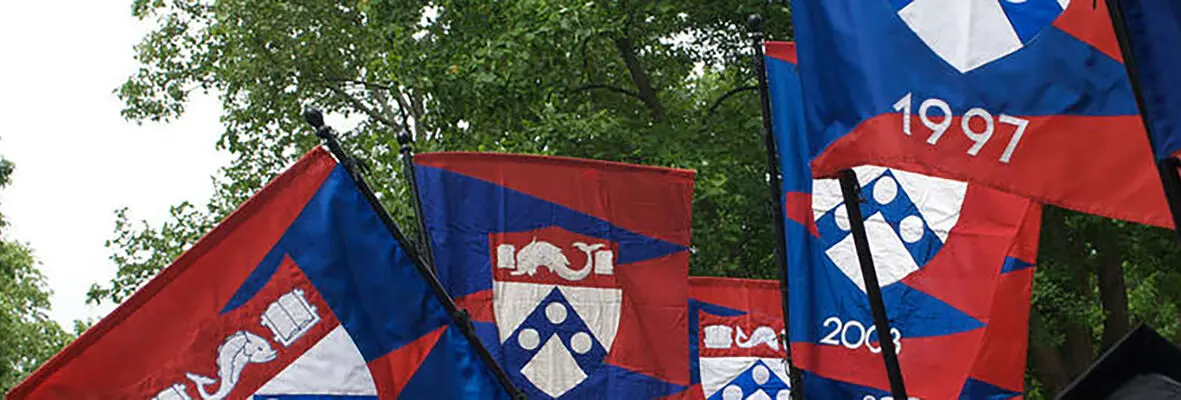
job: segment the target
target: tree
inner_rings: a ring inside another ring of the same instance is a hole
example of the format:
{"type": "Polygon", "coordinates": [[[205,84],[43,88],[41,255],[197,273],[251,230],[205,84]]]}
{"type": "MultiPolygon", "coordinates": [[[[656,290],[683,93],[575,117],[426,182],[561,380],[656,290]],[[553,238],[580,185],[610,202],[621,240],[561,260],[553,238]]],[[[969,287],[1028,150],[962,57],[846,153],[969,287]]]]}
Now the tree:
{"type": "Polygon", "coordinates": [[[1047,206],[1044,216],[1038,270],[1035,277],[1031,329],[1030,363],[1032,375],[1048,394],[1056,393],[1087,368],[1101,354],[1139,323],[1147,323],[1177,343],[1181,341],[1181,273],[1176,267],[1181,259],[1181,248],[1173,231],[1107,219],[1047,206]]]}
{"type": "MultiPolygon", "coordinates": [[[[408,187],[402,182],[396,134],[411,131],[417,151],[464,150],[521,152],[581,157],[695,169],[692,274],[775,278],[757,95],[737,90],[754,84],[745,21],[751,12],[763,15],[770,39],[790,40],[790,12],[782,2],[751,1],[517,0],[491,2],[472,0],[287,0],[135,0],[132,13],[159,25],[136,47],[141,69],[116,91],[126,104],[123,115],[132,120],[166,121],[181,114],[190,93],[207,90],[221,97],[226,128],[218,145],[236,157],[215,181],[216,193],[209,205],[178,204],[170,221],[156,226],[131,222],[121,212],[116,235],[108,244],[120,271],[112,283],[91,289],[91,301],[121,301],[297,156],[318,143],[299,116],[303,107],[312,106],[363,120],[342,139],[367,163],[385,205],[411,231],[408,187]]],[[[1179,253],[1168,232],[1050,208],[1046,218],[1031,321],[1031,396],[1054,392],[1090,363],[1099,351],[1141,320],[1177,337],[1181,281],[1172,270],[1179,253]]]]}
{"type": "MultiPolygon", "coordinates": [[[[27,245],[3,237],[0,241],[0,393],[6,392],[63,347],[72,338],[59,325],[48,317],[50,291],[46,288],[45,277],[37,270],[37,263],[27,245]]],[[[0,158],[0,187],[6,186],[13,169],[12,164],[0,158]]],[[[0,216],[0,229],[6,224],[0,216]]]]}
{"type": "Polygon", "coordinates": [[[461,150],[506,151],[571,156],[696,169],[693,273],[773,278],[771,243],[757,95],[749,91],[714,105],[729,90],[754,84],[744,23],[751,12],[767,16],[771,37],[786,38],[786,6],[757,0],[723,4],[692,1],[662,2],[532,0],[507,2],[355,0],[342,2],[225,0],[198,2],[138,0],[133,4],[134,15],[159,24],[137,48],[141,69],[116,91],[125,102],[124,117],[134,120],[166,121],[181,114],[190,93],[200,90],[218,93],[225,111],[226,129],[218,145],[236,157],[221,173],[213,201],[202,208],[186,203],[173,208],[174,220],[156,227],[131,222],[121,212],[116,237],[108,243],[120,272],[113,282],[91,288],[91,301],[121,301],[295,157],[318,143],[299,115],[310,104],[332,113],[365,117],[358,127],[342,138],[369,165],[384,203],[406,227],[411,229],[408,187],[402,183],[395,135],[411,130],[418,151],[461,150]]]}

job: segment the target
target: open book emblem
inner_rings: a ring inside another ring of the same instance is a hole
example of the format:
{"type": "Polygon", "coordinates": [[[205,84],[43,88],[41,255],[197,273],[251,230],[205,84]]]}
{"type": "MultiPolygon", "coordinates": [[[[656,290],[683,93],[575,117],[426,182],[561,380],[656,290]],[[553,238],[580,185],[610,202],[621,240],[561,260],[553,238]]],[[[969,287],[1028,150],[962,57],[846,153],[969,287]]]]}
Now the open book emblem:
{"type": "Polygon", "coordinates": [[[270,329],[274,335],[274,340],[287,347],[304,334],[312,327],[321,320],[316,308],[307,301],[304,295],[304,291],[300,289],[295,289],[280,297],[268,306],[262,317],[262,325],[270,329]]]}

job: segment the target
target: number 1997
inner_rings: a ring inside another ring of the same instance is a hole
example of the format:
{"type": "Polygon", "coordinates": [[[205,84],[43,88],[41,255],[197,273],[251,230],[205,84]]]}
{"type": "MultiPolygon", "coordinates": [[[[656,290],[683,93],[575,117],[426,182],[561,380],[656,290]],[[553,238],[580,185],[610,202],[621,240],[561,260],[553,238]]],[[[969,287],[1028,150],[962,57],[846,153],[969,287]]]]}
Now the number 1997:
{"type": "MultiPolygon", "coordinates": [[[[1004,114],[995,119],[992,114],[981,108],[972,108],[963,114],[960,125],[962,133],[975,144],[966,151],[971,156],[976,156],[992,137],[998,124],[1012,125],[1016,128],[1007,146],[999,159],[1001,163],[1009,163],[1029,124],[1029,120],[1004,114]],[[978,131],[971,128],[972,120],[981,120],[984,124],[984,129],[978,131]]],[[[946,101],[936,98],[930,98],[923,101],[919,106],[918,113],[919,119],[926,128],[932,131],[931,135],[927,137],[927,143],[934,146],[949,129],[953,123],[952,110],[946,101]],[[930,112],[932,108],[939,110],[942,115],[940,120],[934,121],[930,112]]],[[[913,102],[913,93],[908,93],[894,104],[894,109],[903,113],[902,126],[902,132],[908,136],[912,135],[911,121],[913,102]]]]}

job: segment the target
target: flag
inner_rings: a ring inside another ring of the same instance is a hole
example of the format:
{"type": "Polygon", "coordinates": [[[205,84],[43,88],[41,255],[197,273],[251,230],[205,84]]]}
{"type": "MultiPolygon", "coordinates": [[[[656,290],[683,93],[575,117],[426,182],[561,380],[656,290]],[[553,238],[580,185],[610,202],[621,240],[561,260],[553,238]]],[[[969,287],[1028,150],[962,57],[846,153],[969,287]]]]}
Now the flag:
{"type": "Polygon", "coordinates": [[[701,398],[712,400],[733,399],[768,399],[785,400],[790,398],[790,383],[783,345],[784,324],[778,281],[704,277],[691,277],[690,282],[690,354],[693,391],[701,398]]]}
{"type": "Polygon", "coordinates": [[[9,399],[141,399],[164,400],[211,399],[369,399],[430,398],[444,399],[509,398],[448,314],[400,242],[385,225],[345,169],[320,147],[310,152],[243,205],[130,298],[9,393],[9,399]]]}
{"type": "Polygon", "coordinates": [[[955,398],[961,394],[994,391],[1005,394],[1020,393],[1024,368],[1023,344],[1032,267],[1036,250],[1040,205],[1027,199],[981,186],[921,174],[902,169],[868,166],[855,168],[865,201],[860,204],[891,329],[888,333],[876,332],[838,181],[830,179],[814,180],[808,164],[808,152],[815,148],[805,120],[801,96],[793,43],[767,43],[766,58],[776,141],[783,175],[790,304],[790,340],[796,365],[805,371],[804,390],[809,398],[880,398],[888,395],[889,386],[881,356],[880,340],[891,340],[895,346],[909,395],[924,398],[955,398]]]}
{"type": "Polygon", "coordinates": [[[1144,102],[1143,111],[1152,135],[1153,149],[1158,160],[1178,155],[1181,144],[1181,97],[1178,93],[1181,88],[1181,76],[1176,69],[1181,63],[1181,20],[1181,3],[1167,0],[1114,0],[1123,19],[1128,47],[1135,64],[1129,63],[1129,69],[1138,79],[1138,85],[1144,102]]]}
{"type": "Polygon", "coordinates": [[[658,398],[683,392],[688,385],[687,302],[693,172],[578,159],[487,153],[433,153],[416,155],[416,170],[424,216],[441,282],[463,307],[471,310],[482,340],[496,355],[516,385],[532,399],[658,398]]]}
{"type": "Polygon", "coordinates": [[[1173,227],[1156,168],[1104,1],[1038,0],[1016,1],[994,0],[948,1],[934,0],[792,0],[794,25],[799,35],[800,70],[809,135],[813,137],[815,149],[808,155],[815,178],[833,177],[838,170],[861,165],[880,165],[979,184],[1083,212],[1164,227],[1173,227]]]}

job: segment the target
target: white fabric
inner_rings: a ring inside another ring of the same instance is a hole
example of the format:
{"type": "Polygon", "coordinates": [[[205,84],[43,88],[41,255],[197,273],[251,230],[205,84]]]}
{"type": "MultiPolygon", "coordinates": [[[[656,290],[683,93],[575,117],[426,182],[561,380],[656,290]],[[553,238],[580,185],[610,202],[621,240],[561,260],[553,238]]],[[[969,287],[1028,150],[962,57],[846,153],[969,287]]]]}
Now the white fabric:
{"type": "Polygon", "coordinates": [[[563,287],[559,288],[576,313],[582,318],[595,337],[609,353],[618,330],[622,304],[622,289],[610,289],[575,287],[563,287]]]}
{"type": "Polygon", "coordinates": [[[562,343],[558,335],[553,335],[546,343],[533,359],[522,368],[521,373],[540,390],[550,396],[555,398],[559,397],[575,387],[588,377],[562,343]]]}
{"type": "Polygon", "coordinates": [[[493,309],[500,336],[500,342],[504,343],[509,338],[540,303],[542,299],[552,291],[555,285],[548,285],[493,281],[493,309]]]}
{"type": "Polygon", "coordinates": [[[341,395],[377,395],[375,384],[366,364],[356,345],[342,326],[338,326],[293,363],[288,366],[255,393],[261,395],[308,394],[341,395]]]}
{"type": "Polygon", "coordinates": [[[966,73],[1021,49],[1023,45],[998,0],[914,0],[899,12],[901,18],[933,52],[959,71],[966,73]]]}
{"type": "MultiPolygon", "coordinates": [[[[883,287],[901,280],[911,273],[920,269],[914,259],[908,251],[902,241],[889,224],[879,213],[875,213],[865,221],[865,227],[876,270],[879,285],[883,287]]],[[[826,250],[827,255],[845,275],[850,278],[864,293],[866,289],[855,247],[853,236],[850,234],[832,247],[826,250]]]]}
{"type": "Polygon", "coordinates": [[[945,243],[952,228],[958,223],[968,185],[964,182],[928,176],[894,169],[890,170],[896,178],[900,187],[917,207],[919,212],[941,242],[945,243]]]}
{"type": "Polygon", "coordinates": [[[542,300],[557,286],[576,313],[585,323],[595,337],[609,353],[617,332],[621,313],[622,289],[613,289],[559,286],[548,284],[540,284],[496,281],[494,285],[494,312],[502,344],[516,331],[527,317],[540,305],[542,300]]]}
{"type": "Polygon", "coordinates": [[[710,397],[753,366],[760,360],[767,366],[769,371],[784,382],[789,382],[785,361],[780,358],[734,357],[700,357],[699,363],[702,388],[706,398],[710,397]]]}

